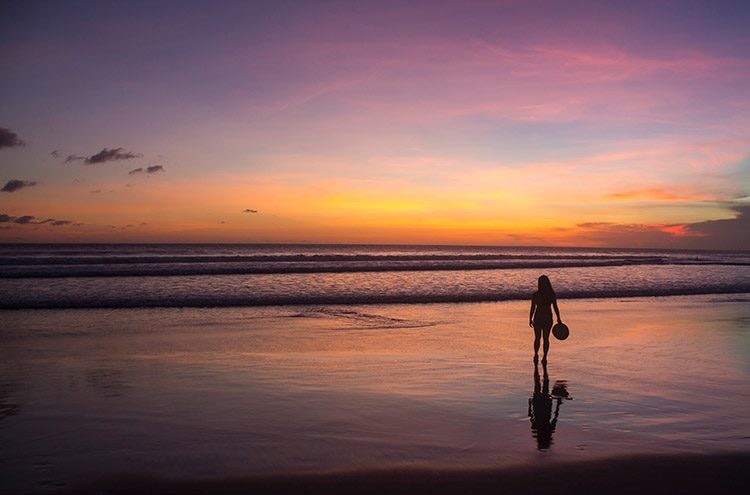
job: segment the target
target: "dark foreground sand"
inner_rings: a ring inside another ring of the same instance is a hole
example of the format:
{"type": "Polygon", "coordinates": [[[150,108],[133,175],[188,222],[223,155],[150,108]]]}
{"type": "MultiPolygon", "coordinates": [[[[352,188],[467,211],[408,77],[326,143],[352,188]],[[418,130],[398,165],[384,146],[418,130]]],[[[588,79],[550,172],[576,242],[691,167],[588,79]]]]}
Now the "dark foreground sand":
{"type": "Polygon", "coordinates": [[[230,479],[202,479],[177,481],[135,475],[105,478],[60,493],[91,493],[112,494],[135,493],[186,494],[285,494],[289,493],[364,494],[420,493],[441,494],[466,494],[487,493],[527,494],[550,493],[558,495],[575,494],[705,494],[744,493],[749,479],[750,454],[729,454],[710,456],[644,456],[608,459],[588,462],[550,464],[542,468],[529,466],[503,469],[458,470],[402,469],[266,477],[262,476],[230,479]]]}

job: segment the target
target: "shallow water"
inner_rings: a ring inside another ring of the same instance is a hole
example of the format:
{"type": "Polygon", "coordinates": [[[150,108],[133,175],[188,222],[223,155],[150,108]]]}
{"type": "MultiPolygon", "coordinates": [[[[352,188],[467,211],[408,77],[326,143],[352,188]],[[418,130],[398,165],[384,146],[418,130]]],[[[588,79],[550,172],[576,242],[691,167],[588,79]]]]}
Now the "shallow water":
{"type": "Polygon", "coordinates": [[[408,465],[471,467],[579,460],[638,453],[749,451],[750,363],[750,304],[746,296],[693,296],[687,297],[561,301],[562,316],[572,329],[568,341],[553,341],[548,369],[549,388],[536,396],[536,426],[529,418],[529,400],[534,394],[535,380],[526,302],[451,304],[186,309],[32,310],[0,311],[0,445],[0,476],[8,491],[41,491],[112,473],[152,473],[170,477],[223,476],[408,465]],[[550,443],[536,439],[546,403],[550,405],[548,426],[560,404],[550,443]]]}

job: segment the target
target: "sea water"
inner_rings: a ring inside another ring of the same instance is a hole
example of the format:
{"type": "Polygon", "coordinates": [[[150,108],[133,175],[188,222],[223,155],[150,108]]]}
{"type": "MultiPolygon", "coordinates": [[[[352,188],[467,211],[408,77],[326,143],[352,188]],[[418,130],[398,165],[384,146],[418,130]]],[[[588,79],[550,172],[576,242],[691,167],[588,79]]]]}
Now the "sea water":
{"type": "Polygon", "coordinates": [[[594,298],[750,292],[750,252],[712,252],[706,251],[418,246],[303,245],[122,245],[0,245],[0,308],[191,307],[326,304],[463,302],[526,299],[535,288],[536,279],[542,272],[549,275],[560,298],[594,298]]]}

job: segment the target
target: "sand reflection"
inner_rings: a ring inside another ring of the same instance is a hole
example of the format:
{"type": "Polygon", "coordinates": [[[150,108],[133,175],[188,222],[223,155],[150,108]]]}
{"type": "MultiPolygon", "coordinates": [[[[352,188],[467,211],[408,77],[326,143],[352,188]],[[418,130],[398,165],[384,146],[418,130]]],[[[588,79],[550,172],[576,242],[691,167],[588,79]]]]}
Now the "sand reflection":
{"type": "Polygon", "coordinates": [[[567,382],[563,380],[555,382],[550,393],[548,371],[546,363],[542,365],[543,373],[540,378],[539,365],[535,362],[534,369],[534,385],[533,394],[528,401],[528,415],[530,419],[532,435],[536,440],[538,450],[547,450],[553,445],[553,435],[555,431],[560,411],[560,407],[563,401],[572,399],[567,389],[567,382]]]}

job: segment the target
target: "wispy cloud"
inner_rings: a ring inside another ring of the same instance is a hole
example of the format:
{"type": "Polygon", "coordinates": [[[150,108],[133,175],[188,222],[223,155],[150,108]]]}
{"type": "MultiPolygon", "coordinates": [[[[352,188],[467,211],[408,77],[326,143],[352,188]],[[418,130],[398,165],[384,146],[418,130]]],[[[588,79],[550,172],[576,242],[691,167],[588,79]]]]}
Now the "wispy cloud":
{"type": "Polygon", "coordinates": [[[25,146],[25,142],[19,138],[17,134],[9,129],[0,127],[0,149],[5,148],[16,147],[21,146],[25,146]]]}
{"type": "Polygon", "coordinates": [[[98,164],[112,161],[127,160],[143,157],[141,154],[130,152],[121,147],[109,149],[110,148],[105,148],[97,153],[87,157],[74,154],[68,155],[65,160],[65,163],[69,163],[77,161],[82,161],[87,164],[98,164]]]}
{"type": "Polygon", "coordinates": [[[128,172],[129,175],[134,175],[142,173],[151,174],[159,172],[164,172],[165,170],[162,165],[152,165],[145,168],[139,167],[128,172]]]}
{"type": "Polygon", "coordinates": [[[680,202],[689,201],[706,201],[717,200],[716,196],[711,196],[703,194],[699,194],[683,193],[660,188],[646,188],[642,189],[629,190],[608,194],[605,198],[616,201],[675,201],[680,202]]]}
{"type": "Polygon", "coordinates": [[[20,189],[37,185],[37,181],[28,181],[16,179],[11,179],[6,183],[0,191],[3,192],[14,192],[20,189]]]}
{"type": "Polygon", "coordinates": [[[352,120],[365,113],[369,123],[373,118],[402,123],[491,117],[527,122],[548,122],[591,121],[612,123],[681,121],[686,112],[715,115],[717,105],[728,104],[718,97],[709,105],[696,101],[695,93],[710,85],[733,84],[737,81],[750,79],[750,61],[743,57],[718,56],[698,50],[675,49],[657,54],[639,52],[612,45],[573,40],[566,44],[541,40],[531,45],[448,38],[417,38],[406,45],[396,41],[379,40],[364,44],[322,42],[281,45],[279,54],[307,67],[318,76],[303,80],[262,110],[271,113],[302,107],[320,98],[335,98],[341,110],[354,109],[353,115],[343,115],[352,120]],[[430,91],[424,91],[418,80],[430,80],[430,91]],[[347,67],[346,77],[335,76],[342,65],[347,67]],[[638,91],[633,90],[633,84],[639,84],[638,91]]]}
{"type": "Polygon", "coordinates": [[[77,161],[85,161],[87,157],[83,156],[77,155],[72,154],[67,156],[64,162],[65,163],[71,163],[77,161]]]}
{"type": "Polygon", "coordinates": [[[125,160],[141,157],[142,155],[126,151],[122,148],[106,149],[105,147],[102,151],[87,158],[85,162],[89,164],[93,164],[102,163],[110,161],[125,160]]]}
{"type": "MultiPolygon", "coordinates": [[[[685,224],[622,224],[611,222],[588,222],[577,224],[577,227],[591,232],[602,232],[610,234],[634,234],[659,232],[677,236],[690,235],[685,224]]],[[[696,233],[696,236],[701,235],[696,233]]]]}

